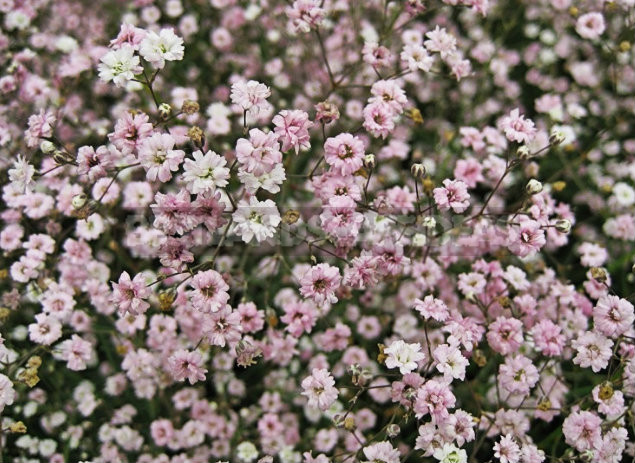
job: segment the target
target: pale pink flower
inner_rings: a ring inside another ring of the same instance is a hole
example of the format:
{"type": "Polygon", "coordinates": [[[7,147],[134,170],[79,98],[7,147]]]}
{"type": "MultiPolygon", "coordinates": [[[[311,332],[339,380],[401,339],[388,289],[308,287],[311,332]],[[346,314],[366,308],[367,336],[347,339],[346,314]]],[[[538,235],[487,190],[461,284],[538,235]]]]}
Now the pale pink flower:
{"type": "Polygon", "coordinates": [[[309,298],[318,304],[322,304],[326,302],[335,303],[338,299],[335,294],[341,283],[341,276],[338,268],[325,263],[320,263],[310,268],[302,277],[299,282],[301,286],[299,291],[304,297],[309,298]]]}
{"type": "Polygon", "coordinates": [[[274,132],[281,143],[281,151],[288,151],[292,147],[297,155],[299,151],[307,151],[310,147],[310,136],[308,131],[314,124],[309,120],[309,116],[305,111],[297,110],[283,110],[272,119],[273,124],[275,125],[274,132]]]}
{"type": "Polygon", "coordinates": [[[599,38],[605,30],[606,27],[604,18],[602,14],[598,12],[589,12],[578,17],[575,28],[577,33],[583,38],[591,40],[599,38]]]}
{"type": "Polygon", "coordinates": [[[342,133],[335,137],[331,137],[327,139],[324,145],[325,157],[326,162],[342,175],[351,175],[362,167],[365,153],[363,142],[359,138],[348,133],[342,133]]]}
{"type": "Polygon", "coordinates": [[[518,226],[510,226],[508,233],[508,247],[511,252],[521,257],[525,257],[539,251],[546,243],[545,233],[539,222],[530,219],[522,220],[518,226]]]}
{"type": "Polygon", "coordinates": [[[534,126],[534,122],[529,119],[525,119],[520,113],[517,107],[510,112],[510,114],[502,119],[500,128],[505,132],[505,135],[508,140],[520,143],[528,143],[533,140],[538,130],[534,126]]]}
{"type": "Polygon", "coordinates": [[[275,165],[282,161],[282,155],[277,135],[273,132],[266,133],[258,129],[254,128],[249,131],[249,139],[241,138],[237,141],[236,150],[236,157],[245,171],[252,173],[257,176],[266,173],[271,172],[275,165]]]}
{"type": "Polygon", "coordinates": [[[573,363],[584,368],[590,367],[596,373],[607,367],[612,354],[613,341],[601,334],[590,331],[585,331],[576,339],[571,342],[571,346],[577,353],[573,359],[573,363]]]}
{"type": "Polygon", "coordinates": [[[223,347],[227,344],[234,346],[240,341],[242,332],[241,319],[241,314],[233,310],[228,304],[224,307],[217,311],[210,314],[203,319],[203,332],[211,345],[223,347]]]}
{"type": "Polygon", "coordinates": [[[203,368],[203,359],[200,353],[196,351],[189,351],[182,349],[175,352],[168,360],[169,370],[174,379],[178,381],[188,380],[191,385],[199,381],[205,381],[207,369],[203,368]]]}
{"type": "Polygon", "coordinates": [[[538,369],[535,367],[530,359],[522,355],[516,355],[512,357],[507,356],[504,363],[500,365],[498,379],[503,389],[510,393],[515,394],[528,395],[530,391],[536,384],[539,378],[538,369]]]}
{"type": "Polygon", "coordinates": [[[400,454],[399,450],[395,449],[390,442],[386,441],[375,443],[363,448],[363,452],[367,460],[361,463],[373,463],[377,462],[386,463],[400,463],[400,454]]]}
{"type": "Polygon", "coordinates": [[[270,89],[265,85],[253,80],[246,82],[238,82],[233,84],[231,88],[231,99],[234,104],[236,104],[246,111],[250,111],[252,114],[256,114],[267,105],[266,99],[271,95],[270,89]]]}
{"type": "Polygon", "coordinates": [[[172,177],[172,171],[177,171],[184,158],[185,154],[183,150],[174,150],[175,140],[172,136],[166,133],[157,133],[143,140],[139,147],[138,157],[142,166],[147,172],[146,176],[149,181],[155,181],[168,182],[172,177]]]}
{"type": "Polygon", "coordinates": [[[450,409],[454,407],[456,402],[456,398],[446,383],[431,379],[426,382],[418,389],[414,406],[415,415],[418,419],[425,415],[429,414],[437,420],[442,421],[448,418],[450,409]]]}
{"type": "Polygon", "coordinates": [[[440,210],[447,210],[451,209],[456,213],[463,213],[470,205],[469,200],[470,196],[467,190],[467,186],[462,180],[457,180],[445,179],[443,182],[444,187],[438,187],[433,190],[434,199],[437,206],[440,210]]]}
{"type": "Polygon", "coordinates": [[[423,300],[417,298],[414,302],[414,309],[422,315],[426,320],[433,319],[439,322],[444,322],[449,316],[449,310],[446,304],[442,300],[438,299],[431,295],[426,295],[423,300]]]}
{"type": "Polygon", "coordinates": [[[301,385],[304,391],[301,393],[308,398],[308,406],[318,408],[323,411],[327,410],[335,401],[338,396],[338,390],[334,387],[335,381],[327,369],[313,369],[311,375],[303,379],[301,385]]]}
{"type": "Polygon", "coordinates": [[[295,0],[291,6],[286,9],[286,13],[289,18],[292,25],[296,32],[302,32],[307,33],[313,28],[317,28],[322,22],[325,16],[326,12],[321,6],[322,4],[321,0],[295,0]]]}
{"type": "Polygon", "coordinates": [[[409,344],[400,339],[391,343],[390,346],[384,349],[384,354],[387,355],[385,362],[386,368],[399,368],[400,373],[404,375],[413,371],[419,368],[418,362],[419,362],[425,358],[425,354],[421,350],[421,345],[418,343],[409,344]]]}
{"type": "Polygon", "coordinates": [[[605,336],[616,337],[625,333],[632,327],[635,320],[634,306],[628,300],[612,295],[605,295],[599,299],[593,313],[594,328],[605,336]]]}
{"type": "Polygon", "coordinates": [[[150,304],[144,300],[150,296],[150,290],[146,285],[145,279],[142,273],[137,274],[131,281],[130,275],[124,271],[120,276],[118,283],[112,282],[113,290],[112,301],[117,307],[120,315],[124,316],[127,312],[133,315],[137,315],[145,313],[150,306],[150,304]]]}
{"type": "Polygon", "coordinates": [[[229,287],[221,275],[214,270],[200,271],[191,279],[190,286],[194,289],[189,292],[190,300],[193,306],[202,313],[216,312],[225,306],[229,299],[229,295],[227,291],[229,287]]]}
{"type": "Polygon", "coordinates": [[[90,343],[86,341],[76,334],[73,334],[71,338],[62,342],[57,348],[59,349],[59,357],[63,360],[67,362],[67,365],[70,370],[78,371],[85,370],[87,366],[86,363],[92,358],[92,347],[90,343]]]}
{"type": "Polygon", "coordinates": [[[507,434],[494,444],[493,451],[494,449],[494,456],[502,463],[519,463],[521,460],[521,450],[518,444],[514,440],[512,435],[507,434]]]}
{"type": "Polygon", "coordinates": [[[562,425],[562,429],[566,443],[574,447],[579,451],[591,450],[595,448],[600,444],[601,438],[601,429],[602,419],[598,416],[588,411],[578,411],[570,414],[564,421],[562,425]]]}

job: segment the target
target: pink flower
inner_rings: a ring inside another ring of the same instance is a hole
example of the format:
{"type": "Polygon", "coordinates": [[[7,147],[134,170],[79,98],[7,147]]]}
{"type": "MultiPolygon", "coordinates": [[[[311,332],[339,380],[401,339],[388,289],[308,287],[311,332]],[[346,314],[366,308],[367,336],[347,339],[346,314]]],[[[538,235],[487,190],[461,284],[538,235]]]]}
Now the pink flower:
{"type": "Polygon", "coordinates": [[[130,275],[124,271],[120,276],[118,283],[112,282],[113,290],[112,301],[118,308],[119,314],[123,316],[127,313],[137,315],[145,313],[150,306],[150,304],[144,300],[150,296],[150,290],[146,285],[145,279],[142,273],[135,275],[134,279],[130,280],[130,275]]]}
{"type": "Polygon", "coordinates": [[[149,121],[149,117],[144,113],[138,113],[134,115],[126,111],[121,118],[117,120],[114,128],[114,132],[108,135],[111,142],[124,154],[130,154],[134,152],[142,142],[152,134],[153,126],[149,121]]]}
{"type": "Polygon", "coordinates": [[[335,294],[340,285],[341,277],[338,268],[325,263],[321,263],[310,268],[299,281],[300,285],[300,292],[304,297],[309,298],[318,304],[322,304],[326,302],[335,303],[338,299],[335,294]]]}
{"type": "Polygon", "coordinates": [[[192,351],[192,352],[182,349],[175,352],[168,360],[169,368],[170,373],[176,381],[188,380],[190,384],[205,380],[207,369],[203,368],[203,359],[200,353],[196,351],[192,351]]]}
{"type": "Polygon", "coordinates": [[[242,332],[241,321],[241,315],[237,311],[233,311],[229,305],[226,306],[204,318],[203,323],[203,332],[211,345],[223,347],[227,344],[233,346],[240,341],[242,332]]]}
{"type": "Polygon", "coordinates": [[[246,171],[258,176],[272,171],[275,165],[282,161],[282,152],[281,154],[277,135],[273,132],[265,133],[258,129],[254,128],[249,131],[249,139],[240,138],[237,142],[236,149],[236,158],[246,171]]]}
{"type": "Polygon", "coordinates": [[[339,238],[356,237],[364,218],[362,214],[356,211],[356,202],[349,196],[337,195],[331,197],[328,201],[328,205],[323,206],[323,211],[320,215],[320,221],[324,231],[334,237],[339,238]]]}
{"type": "Polygon", "coordinates": [[[522,326],[522,322],[516,319],[503,317],[502,316],[497,318],[494,322],[490,324],[486,337],[491,348],[495,351],[505,355],[515,352],[518,350],[523,341],[522,326]]]}
{"type": "Polygon", "coordinates": [[[457,180],[445,179],[443,182],[444,187],[438,187],[433,190],[434,199],[437,206],[440,210],[447,210],[451,209],[456,213],[463,213],[469,206],[469,200],[470,196],[467,190],[467,186],[462,180],[457,180]]]}
{"type": "Polygon", "coordinates": [[[371,88],[371,96],[368,101],[370,103],[382,102],[386,104],[391,108],[393,115],[397,115],[403,112],[404,108],[407,103],[407,98],[405,93],[397,81],[393,79],[394,80],[381,80],[374,83],[371,88]]]}
{"type": "Polygon", "coordinates": [[[602,334],[611,337],[617,337],[625,333],[632,327],[635,320],[634,306],[628,300],[612,295],[605,295],[599,299],[593,313],[594,328],[602,334]]]}
{"type": "Polygon", "coordinates": [[[519,446],[514,440],[512,435],[507,434],[494,444],[494,456],[499,459],[500,463],[519,463],[521,460],[521,451],[519,446]]]}
{"type": "Polygon", "coordinates": [[[184,158],[185,154],[183,150],[174,150],[175,140],[171,135],[164,133],[157,133],[145,139],[140,145],[138,157],[141,164],[147,172],[147,179],[150,181],[157,181],[166,182],[172,178],[172,171],[177,171],[184,158]]]}
{"type": "Polygon", "coordinates": [[[545,234],[539,222],[529,219],[525,219],[517,226],[510,226],[508,233],[508,249],[519,257],[525,257],[538,251],[546,244],[545,234]]]}
{"type": "Polygon", "coordinates": [[[574,447],[581,452],[594,449],[599,445],[601,438],[601,429],[602,419],[593,413],[586,411],[578,411],[570,414],[563,422],[562,428],[566,443],[574,447]]]}
{"type": "Polygon", "coordinates": [[[565,338],[560,327],[549,320],[545,320],[541,320],[533,327],[531,332],[536,346],[543,355],[550,356],[560,356],[563,350],[565,343],[565,338]]]}
{"type": "Polygon", "coordinates": [[[315,325],[318,317],[318,312],[315,306],[305,301],[297,301],[288,303],[283,306],[285,313],[280,319],[282,322],[287,324],[286,330],[293,336],[298,338],[304,333],[310,333],[312,329],[315,325]]]}
{"type": "Polygon", "coordinates": [[[392,446],[390,442],[386,441],[383,441],[364,447],[363,452],[368,461],[362,463],[380,462],[383,463],[400,463],[400,452],[392,446]]]}
{"type": "Polygon", "coordinates": [[[577,33],[583,38],[591,40],[594,40],[600,37],[605,30],[605,23],[603,15],[598,12],[592,12],[581,15],[577,20],[575,28],[577,33]]]}
{"type": "Polygon", "coordinates": [[[190,284],[193,289],[189,294],[192,305],[198,310],[203,313],[216,312],[225,306],[230,297],[227,291],[230,288],[220,274],[214,270],[198,272],[192,279],[190,284]]]}
{"type": "Polygon", "coordinates": [[[325,411],[334,403],[338,396],[338,390],[334,387],[335,383],[334,379],[326,369],[313,369],[311,375],[303,379],[301,385],[304,391],[301,393],[308,398],[308,405],[319,409],[325,411]]]}
{"type": "Polygon", "coordinates": [[[321,24],[326,12],[322,7],[321,9],[322,2],[319,0],[295,0],[292,5],[292,6],[286,9],[286,13],[290,20],[292,25],[296,32],[302,32],[307,33],[313,28],[317,27],[321,24]]]}
{"type": "Polygon", "coordinates": [[[426,33],[427,40],[423,44],[429,52],[439,52],[442,59],[445,59],[456,50],[456,38],[451,34],[447,32],[445,28],[441,28],[437,25],[435,29],[426,33]]]}
{"type": "Polygon", "coordinates": [[[28,326],[30,340],[38,344],[49,345],[58,340],[62,335],[62,325],[58,318],[42,313],[35,315],[36,323],[33,323],[28,326]]]}
{"type": "Polygon", "coordinates": [[[25,138],[28,147],[36,147],[42,138],[52,137],[53,133],[53,127],[55,124],[57,119],[54,111],[41,109],[39,113],[30,116],[28,120],[28,129],[25,133],[25,138]]]}
{"type": "Polygon", "coordinates": [[[296,155],[300,150],[304,151],[310,149],[310,137],[308,131],[314,124],[309,120],[309,116],[305,111],[297,110],[283,110],[271,120],[275,126],[274,132],[282,144],[281,150],[284,151],[294,148],[296,155]]]}
{"type": "Polygon", "coordinates": [[[63,341],[58,347],[59,351],[59,357],[66,362],[69,369],[75,371],[86,370],[86,363],[92,358],[92,347],[90,343],[84,340],[76,334],[73,334],[71,339],[63,341]]]}
{"type": "Polygon", "coordinates": [[[98,147],[96,151],[92,146],[83,146],[78,149],[77,156],[77,162],[78,172],[82,175],[87,175],[89,182],[94,182],[98,179],[107,175],[108,171],[114,164],[113,154],[111,152],[107,147],[103,146],[98,147]]]}
{"type": "Polygon", "coordinates": [[[386,138],[389,134],[393,132],[395,128],[395,115],[393,110],[390,105],[382,101],[375,101],[365,106],[363,110],[364,121],[363,126],[370,134],[376,137],[386,138]]]}
{"type": "Polygon", "coordinates": [[[500,365],[498,379],[503,389],[513,394],[528,395],[531,389],[535,386],[538,381],[539,377],[538,371],[530,359],[522,355],[517,355],[512,357],[506,357],[504,363],[500,365]]]}
{"type": "Polygon", "coordinates": [[[331,137],[327,139],[324,146],[325,154],[324,154],[326,162],[342,175],[351,175],[363,166],[364,152],[364,144],[359,138],[348,133],[342,133],[335,137],[331,137]]]}
{"type": "Polygon", "coordinates": [[[413,409],[417,418],[421,418],[425,415],[429,414],[435,419],[441,421],[445,420],[449,415],[449,409],[455,407],[456,399],[447,384],[431,379],[418,389],[415,402],[413,409]]]}
{"type": "Polygon", "coordinates": [[[233,103],[238,105],[244,110],[256,114],[268,104],[266,100],[271,94],[270,89],[265,85],[253,80],[246,82],[238,82],[233,84],[231,88],[231,99],[233,103]]]}
{"type": "Polygon", "coordinates": [[[595,373],[607,367],[612,354],[613,341],[597,333],[590,331],[586,331],[571,342],[571,346],[577,353],[573,360],[574,364],[579,365],[583,368],[591,367],[595,373]]]}
{"type": "Polygon", "coordinates": [[[524,116],[520,115],[518,107],[510,112],[510,114],[502,119],[500,128],[505,132],[506,138],[510,141],[514,141],[520,143],[528,143],[533,139],[537,132],[537,130],[534,126],[534,122],[528,119],[525,119],[524,116]]]}
{"type": "Polygon", "coordinates": [[[431,295],[427,295],[423,300],[419,299],[415,299],[414,304],[414,309],[422,315],[426,320],[433,319],[439,322],[444,322],[449,316],[449,311],[447,306],[442,300],[435,298],[431,295]]]}

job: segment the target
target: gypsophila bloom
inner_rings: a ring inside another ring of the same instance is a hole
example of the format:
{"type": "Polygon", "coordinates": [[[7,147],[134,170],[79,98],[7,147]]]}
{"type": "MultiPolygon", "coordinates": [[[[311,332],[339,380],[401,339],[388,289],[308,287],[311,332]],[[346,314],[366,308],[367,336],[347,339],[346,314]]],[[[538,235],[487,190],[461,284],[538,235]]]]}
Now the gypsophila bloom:
{"type": "Polygon", "coordinates": [[[575,28],[577,33],[583,38],[593,40],[599,37],[605,30],[605,23],[603,15],[598,12],[591,12],[582,15],[577,19],[575,28]]]}
{"type": "Polygon", "coordinates": [[[296,32],[302,32],[306,33],[320,25],[325,16],[325,10],[321,6],[322,2],[319,0],[295,0],[291,6],[286,9],[286,13],[292,25],[296,32]]]}
{"type": "Polygon", "coordinates": [[[440,447],[436,448],[432,456],[441,463],[467,463],[467,454],[465,450],[461,449],[450,443],[445,443],[440,447]]]}
{"type": "Polygon", "coordinates": [[[74,333],[71,338],[62,342],[58,346],[59,354],[59,358],[67,362],[67,366],[70,370],[79,371],[86,369],[87,365],[85,364],[92,358],[92,347],[90,343],[74,333]]]}
{"type": "Polygon", "coordinates": [[[153,181],[158,180],[162,182],[166,182],[172,178],[172,172],[178,170],[180,165],[183,161],[185,154],[183,150],[173,150],[176,142],[171,135],[163,133],[157,133],[143,140],[139,148],[139,160],[141,164],[147,172],[146,176],[149,181],[153,181]]]}
{"type": "Polygon", "coordinates": [[[532,120],[528,119],[525,119],[523,115],[520,115],[520,110],[516,108],[511,111],[509,115],[503,118],[501,122],[501,128],[505,133],[506,138],[510,141],[513,141],[519,143],[528,143],[533,140],[537,131],[532,120]]]}
{"type": "Polygon", "coordinates": [[[349,175],[358,170],[363,166],[363,160],[365,152],[363,142],[357,137],[347,133],[343,133],[335,137],[328,138],[324,145],[324,155],[326,162],[342,175],[349,175]]]}
{"type": "Polygon", "coordinates": [[[398,340],[393,342],[390,346],[384,349],[384,352],[387,356],[385,363],[388,368],[399,368],[400,374],[405,374],[418,369],[418,362],[425,358],[424,352],[421,352],[421,345],[418,343],[409,344],[402,340],[398,340]]]}
{"type": "Polygon", "coordinates": [[[112,282],[113,291],[112,296],[112,301],[116,306],[121,315],[128,313],[135,315],[142,314],[151,306],[146,300],[150,295],[150,290],[147,286],[143,274],[138,274],[131,280],[130,275],[125,271],[120,275],[118,283],[112,282]]]}
{"type": "Polygon", "coordinates": [[[35,173],[35,169],[22,155],[18,155],[14,163],[14,167],[8,171],[9,179],[16,190],[22,193],[27,193],[33,185],[33,178],[35,173]]]}
{"type": "Polygon", "coordinates": [[[272,123],[275,125],[274,132],[281,143],[281,151],[288,151],[292,147],[297,155],[300,150],[304,151],[310,148],[310,137],[308,131],[313,125],[306,112],[298,110],[283,110],[272,119],[272,123]]]}
{"type": "Polygon", "coordinates": [[[172,29],[166,28],[160,30],[158,34],[152,30],[148,32],[139,45],[139,54],[147,61],[151,63],[158,69],[162,69],[165,65],[165,61],[178,61],[183,59],[184,53],[183,39],[177,36],[172,29]]]}
{"type": "Polygon", "coordinates": [[[271,96],[271,91],[266,85],[253,80],[246,82],[238,82],[232,85],[231,90],[231,99],[233,103],[239,105],[244,111],[249,111],[253,114],[257,114],[262,109],[266,103],[266,99],[271,96]]]}
{"type": "Polygon", "coordinates": [[[190,299],[193,306],[200,311],[204,313],[215,312],[223,308],[229,299],[229,295],[226,291],[230,288],[219,273],[213,270],[206,271],[198,272],[192,279],[190,284],[193,289],[190,293],[190,299]]]}
{"type": "Polygon", "coordinates": [[[12,405],[16,396],[13,384],[9,378],[5,374],[0,374],[0,412],[2,412],[7,405],[12,405]]]}
{"type": "Polygon", "coordinates": [[[195,351],[192,352],[184,350],[178,350],[168,359],[170,372],[175,380],[178,381],[188,380],[190,384],[205,380],[206,369],[202,367],[203,361],[201,354],[195,351]]]}
{"type": "Polygon", "coordinates": [[[232,216],[235,224],[234,232],[241,237],[244,242],[249,243],[254,239],[258,242],[262,242],[268,238],[273,237],[281,220],[280,214],[275,204],[272,200],[258,201],[256,197],[251,197],[249,202],[242,200],[237,204],[237,208],[232,216]]]}
{"type": "Polygon", "coordinates": [[[521,453],[520,446],[514,441],[512,436],[508,434],[500,439],[494,446],[494,456],[502,463],[520,463],[521,453]]]}
{"type": "Polygon", "coordinates": [[[282,161],[282,155],[278,141],[278,136],[273,132],[266,133],[258,129],[251,129],[249,132],[249,139],[240,138],[237,142],[236,149],[236,157],[242,166],[244,170],[257,176],[271,172],[276,165],[282,161]]]}
{"type": "Polygon", "coordinates": [[[595,373],[607,367],[612,354],[611,348],[614,342],[598,333],[590,331],[586,331],[572,341],[571,346],[577,353],[573,360],[574,363],[584,368],[590,367],[595,373]]]}
{"type": "Polygon", "coordinates": [[[444,187],[435,188],[433,192],[435,201],[439,210],[447,210],[451,209],[456,213],[463,213],[469,206],[469,200],[470,196],[467,190],[467,186],[462,180],[455,180],[445,179],[443,183],[444,187]]]}
{"type": "Polygon", "coordinates": [[[140,61],[134,50],[130,45],[124,44],[120,48],[109,51],[102,56],[98,67],[99,73],[99,77],[106,82],[113,81],[117,87],[122,87],[136,75],[142,72],[142,67],[139,65],[140,61]]]}
{"type": "Polygon", "coordinates": [[[340,273],[338,268],[327,264],[321,263],[310,268],[302,277],[299,282],[301,286],[300,292],[304,297],[312,299],[316,303],[321,304],[325,302],[334,303],[338,300],[334,292],[339,288],[341,279],[340,273]]]}
{"type": "Polygon", "coordinates": [[[634,306],[628,301],[613,295],[606,295],[599,299],[593,313],[594,328],[605,336],[616,337],[623,334],[631,328],[635,319],[634,306]]]}
{"type": "Polygon", "coordinates": [[[193,159],[186,158],[183,165],[184,169],[183,178],[187,183],[186,188],[193,194],[212,192],[218,187],[224,187],[228,184],[229,174],[229,168],[225,167],[227,163],[225,158],[210,150],[204,154],[199,150],[192,153],[193,159]]]}
{"type": "Polygon", "coordinates": [[[400,463],[400,452],[392,446],[390,442],[385,441],[373,444],[363,448],[364,456],[368,459],[365,463],[377,462],[386,463],[400,463]]]}
{"type": "Polygon", "coordinates": [[[328,409],[338,397],[338,390],[334,387],[335,383],[334,379],[326,369],[313,369],[311,375],[303,379],[301,385],[303,389],[302,395],[307,397],[309,406],[318,408],[324,411],[328,409]]]}

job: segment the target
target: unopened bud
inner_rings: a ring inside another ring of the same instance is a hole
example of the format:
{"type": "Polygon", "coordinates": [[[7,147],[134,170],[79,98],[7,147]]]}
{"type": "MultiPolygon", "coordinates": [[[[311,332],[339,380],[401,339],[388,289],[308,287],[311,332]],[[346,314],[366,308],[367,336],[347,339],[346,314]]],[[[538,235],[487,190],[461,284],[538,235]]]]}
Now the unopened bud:
{"type": "Polygon", "coordinates": [[[64,151],[58,150],[56,150],[53,155],[53,158],[56,163],[56,164],[60,165],[71,164],[75,163],[75,158],[68,153],[64,151]]]}
{"type": "Polygon", "coordinates": [[[161,103],[158,108],[159,115],[162,120],[167,120],[169,117],[172,111],[172,107],[167,103],[161,103]]]}
{"type": "Polygon", "coordinates": [[[561,233],[569,233],[571,229],[571,223],[569,220],[565,219],[561,219],[556,222],[555,226],[556,230],[560,232],[561,233]]]}
{"type": "Polygon", "coordinates": [[[55,149],[55,145],[50,141],[46,140],[43,140],[40,144],[40,149],[43,153],[48,154],[52,153],[55,149]]]}
{"type": "Polygon", "coordinates": [[[592,267],[590,270],[592,278],[600,283],[605,283],[608,278],[607,270],[601,267],[592,267]]]}
{"type": "Polygon", "coordinates": [[[354,417],[350,416],[349,416],[344,419],[344,428],[349,431],[354,431],[356,428],[354,417]]]}
{"type": "Polygon", "coordinates": [[[423,164],[419,163],[413,163],[411,167],[411,173],[415,178],[419,179],[424,177],[426,173],[426,170],[423,164]]]}
{"type": "Polygon", "coordinates": [[[192,126],[188,131],[188,136],[196,147],[200,148],[203,146],[204,142],[205,139],[204,134],[201,128],[197,126],[192,126]]]}
{"type": "Polygon", "coordinates": [[[181,111],[185,114],[190,115],[197,113],[200,109],[198,102],[191,100],[185,100],[182,105],[181,111]]]}
{"type": "Polygon", "coordinates": [[[373,170],[376,166],[376,162],[375,155],[373,154],[368,154],[366,155],[365,155],[363,163],[364,163],[364,167],[369,170],[373,170]]]}
{"type": "Polygon", "coordinates": [[[328,101],[324,101],[315,105],[316,113],[316,121],[322,122],[324,124],[328,124],[340,118],[339,108],[334,104],[328,101]]]}
{"type": "Polygon", "coordinates": [[[558,130],[553,130],[551,134],[549,139],[549,143],[553,145],[559,145],[563,143],[566,139],[566,137],[564,133],[558,130]]]}
{"type": "Polygon", "coordinates": [[[486,365],[487,361],[487,359],[482,350],[478,349],[475,349],[473,355],[473,359],[477,366],[482,367],[486,365]]]}
{"type": "Polygon", "coordinates": [[[424,191],[427,195],[432,195],[432,193],[434,189],[434,182],[430,177],[426,177],[422,182],[424,191]]]}
{"type": "Polygon", "coordinates": [[[524,146],[520,146],[517,150],[517,156],[521,159],[528,159],[530,155],[529,149],[526,146],[522,145],[524,146]]]}
{"type": "Polygon", "coordinates": [[[26,433],[27,429],[25,425],[22,421],[18,421],[14,423],[12,423],[9,427],[9,431],[12,433],[18,433],[22,434],[26,433]]]}
{"type": "Polygon", "coordinates": [[[543,188],[543,186],[541,182],[535,179],[530,179],[527,184],[526,186],[526,190],[528,194],[533,195],[537,194],[541,192],[543,188]]]}
{"type": "Polygon", "coordinates": [[[391,424],[386,428],[386,432],[389,438],[393,438],[398,436],[400,432],[400,426],[394,423],[392,424],[391,424]]]}
{"type": "Polygon", "coordinates": [[[85,193],[81,193],[76,195],[72,198],[71,204],[74,209],[79,209],[83,207],[86,203],[88,198],[86,194],[85,193]]]}

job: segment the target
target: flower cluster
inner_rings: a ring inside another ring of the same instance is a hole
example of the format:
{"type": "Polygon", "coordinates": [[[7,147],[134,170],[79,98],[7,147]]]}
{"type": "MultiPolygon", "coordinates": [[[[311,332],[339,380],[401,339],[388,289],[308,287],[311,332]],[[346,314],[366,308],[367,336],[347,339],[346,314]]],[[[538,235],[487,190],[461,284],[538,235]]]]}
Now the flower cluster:
{"type": "Polygon", "coordinates": [[[0,404],[0,460],[13,462],[192,463],[470,463],[478,461],[508,463],[617,463],[635,458],[635,310],[632,297],[635,278],[635,52],[632,48],[633,0],[425,0],[134,0],[90,2],[75,0],[0,0],[0,404]]]}

